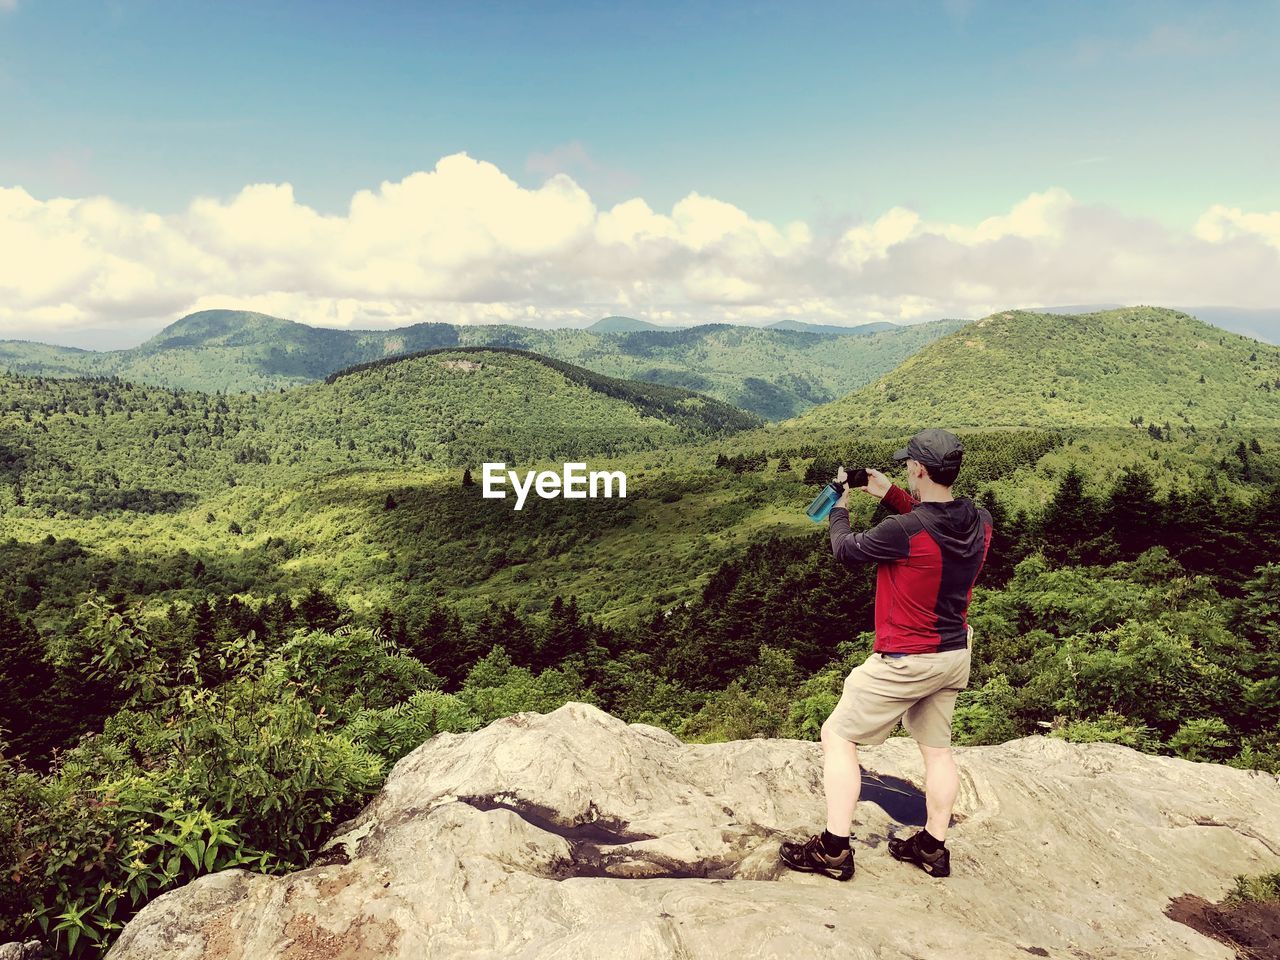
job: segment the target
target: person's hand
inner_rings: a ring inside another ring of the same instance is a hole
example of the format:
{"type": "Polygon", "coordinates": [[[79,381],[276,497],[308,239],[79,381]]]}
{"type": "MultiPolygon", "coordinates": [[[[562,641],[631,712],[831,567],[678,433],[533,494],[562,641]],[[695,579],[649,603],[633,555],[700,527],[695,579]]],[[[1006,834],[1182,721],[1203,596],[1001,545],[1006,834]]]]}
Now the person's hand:
{"type": "Polygon", "coordinates": [[[850,489],[847,484],[848,476],[842,464],[838,469],[836,477],[836,481],[845,485],[839,498],[833,506],[847,509],[849,493],[850,489]]]}
{"type": "Polygon", "coordinates": [[[867,484],[853,489],[865,490],[876,499],[881,499],[891,485],[890,480],[874,467],[867,467],[867,484]]]}
{"type": "Polygon", "coordinates": [[[868,481],[866,486],[862,488],[877,499],[881,499],[885,496],[892,485],[891,481],[881,472],[873,468],[866,468],[868,477],[868,481]]]}

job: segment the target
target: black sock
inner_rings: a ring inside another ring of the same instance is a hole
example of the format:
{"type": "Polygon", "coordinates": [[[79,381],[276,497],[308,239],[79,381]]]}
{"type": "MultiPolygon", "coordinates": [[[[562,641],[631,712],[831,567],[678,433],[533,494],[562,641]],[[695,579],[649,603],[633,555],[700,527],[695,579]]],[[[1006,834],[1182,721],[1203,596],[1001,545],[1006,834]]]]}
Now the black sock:
{"type": "Polygon", "coordinates": [[[933,837],[925,827],[919,832],[917,842],[920,849],[926,853],[931,854],[944,847],[946,842],[933,837]]]}
{"type": "Polygon", "coordinates": [[[850,848],[850,837],[835,835],[824,829],[822,836],[822,843],[824,851],[828,856],[838,856],[845,850],[850,848]]]}

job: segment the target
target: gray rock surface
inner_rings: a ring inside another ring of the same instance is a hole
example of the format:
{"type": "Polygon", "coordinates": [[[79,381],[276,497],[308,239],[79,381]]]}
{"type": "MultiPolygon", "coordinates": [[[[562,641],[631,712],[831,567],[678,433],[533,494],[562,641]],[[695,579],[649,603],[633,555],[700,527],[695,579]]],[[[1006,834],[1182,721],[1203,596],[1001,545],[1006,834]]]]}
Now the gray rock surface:
{"type": "MultiPolygon", "coordinates": [[[[156,899],[132,920],[108,955],[109,960],[368,958],[701,958],[828,957],[852,960],[927,958],[1232,958],[1232,951],[1163,915],[1169,899],[1188,892],[1216,900],[1232,885],[1232,875],[1280,870],[1280,781],[1273,775],[1138,753],[1122,746],[1030,737],[997,746],[956,748],[962,781],[951,834],[952,877],[938,880],[889,857],[883,840],[910,831],[864,797],[856,812],[857,873],[849,883],[779,869],[777,843],[822,829],[821,748],[815,743],[771,739],[691,746],[656,728],[627,724],[590,706],[572,703],[549,714],[516,714],[472,734],[436,736],[399,761],[382,790],[353,821],[340,825],[312,866],[282,878],[233,869],[208,875],[156,899]]],[[[920,752],[908,738],[891,738],[885,745],[861,750],[864,769],[922,784],[920,752]]]]}

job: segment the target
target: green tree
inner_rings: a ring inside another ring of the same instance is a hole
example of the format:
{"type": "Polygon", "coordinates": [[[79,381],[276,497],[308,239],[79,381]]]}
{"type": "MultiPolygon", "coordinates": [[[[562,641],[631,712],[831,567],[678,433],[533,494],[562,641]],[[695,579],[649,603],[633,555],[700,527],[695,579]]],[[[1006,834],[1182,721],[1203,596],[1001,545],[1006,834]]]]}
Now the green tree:
{"type": "Polygon", "coordinates": [[[1055,492],[1040,518],[1038,534],[1046,556],[1054,562],[1069,564],[1091,564],[1100,562],[1110,551],[1113,544],[1108,534],[1102,530],[1102,508],[1096,499],[1085,491],[1083,471],[1073,462],[1059,479],[1055,492]]]}

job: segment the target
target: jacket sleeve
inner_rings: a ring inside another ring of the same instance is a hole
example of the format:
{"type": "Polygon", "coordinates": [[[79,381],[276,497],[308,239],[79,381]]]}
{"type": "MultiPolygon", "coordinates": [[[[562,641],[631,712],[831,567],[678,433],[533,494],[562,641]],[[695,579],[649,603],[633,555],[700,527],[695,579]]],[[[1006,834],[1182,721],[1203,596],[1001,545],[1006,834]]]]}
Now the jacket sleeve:
{"type": "Polygon", "coordinates": [[[908,513],[921,502],[914,497],[909,492],[892,483],[882,500],[886,506],[898,513],[908,513]]]}
{"type": "Polygon", "coordinates": [[[850,529],[848,509],[834,506],[829,513],[829,532],[833,555],[838,562],[847,563],[891,561],[902,559],[908,556],[910,548],[909,538],[901,523],[894,517],[887,517],[880,523],[865,532],[854,534],[850,529]]]}

